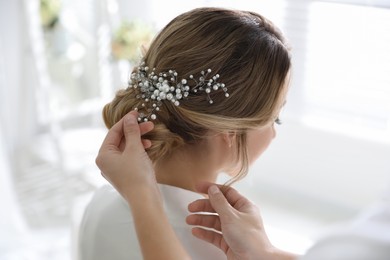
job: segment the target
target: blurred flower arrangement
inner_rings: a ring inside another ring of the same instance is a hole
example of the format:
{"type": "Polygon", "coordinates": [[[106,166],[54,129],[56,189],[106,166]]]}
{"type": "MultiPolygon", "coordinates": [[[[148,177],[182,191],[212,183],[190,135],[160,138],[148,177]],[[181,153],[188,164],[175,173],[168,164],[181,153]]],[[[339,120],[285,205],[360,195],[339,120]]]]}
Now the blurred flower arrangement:
{"type": "Polygon", "coordinates": [[[139,60],[140,54],[140,50],[141,46],[147,46],[152,39],[155,33],[151,26],[141,22],[137,21],[133,21],[129,22],[124,20],[114,33],[111,45],[113,55],[115,59],[120,60],[127,60],[133,62],[139,60]]]}
{"type": "Polygon", "coordinates": [[[58,22],[59,20],[59,16],[61,9],[61,0],[40,0],[40,12],[41,22],[43,27],[48,30],[53,29],[58,22]]]}

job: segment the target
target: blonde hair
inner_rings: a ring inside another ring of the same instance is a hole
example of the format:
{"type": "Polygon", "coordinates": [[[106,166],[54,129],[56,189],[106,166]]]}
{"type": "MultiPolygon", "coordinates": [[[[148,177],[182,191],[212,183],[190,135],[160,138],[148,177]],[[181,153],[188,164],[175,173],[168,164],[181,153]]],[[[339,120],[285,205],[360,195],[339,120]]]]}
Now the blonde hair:
{"type": "MultiPolygon", "coordinates": [[[[166,159],[175,149],[184,145],[194,144],[204,139],[210,129],[217,133],[235,132],[237,137],[237,161],[240,165],[240,170],[234,178],[232,182],[240,179],[247,174],[249,164],[247,151],[246,134],[247,130],[256,127],[267,125],[277,117],[282,101],[283,87],[291,65],[289,50],[281,33],[269,20],[254,12],[230,10],[218,8],[198,8],[180,15],[171,21],[157,36],[151,44],[144,57],[145,63],[151,68],[155,68],[157,73],[175,69],[180,77],[188,78],[191,74],[195,75],[208,68],[220,75],[220,81],[227,86],[230,97],[226,98],[222,90],[209,93],[214,102],[210,105],[204,94],[196,95],[192,93],[177,106],[168,101],[163,103],[155,121],[155,129],[146,137],[152,140],[152,147],[147,150],[149,156],[155,164],[161,160],[166,159]]],[[[140,105],[141,100],[136,98],[135,89],[119,90],[113,101],[105,106],[103,110],[103,116],[106,126],[110,128],[131,110],[140,105]]]]}

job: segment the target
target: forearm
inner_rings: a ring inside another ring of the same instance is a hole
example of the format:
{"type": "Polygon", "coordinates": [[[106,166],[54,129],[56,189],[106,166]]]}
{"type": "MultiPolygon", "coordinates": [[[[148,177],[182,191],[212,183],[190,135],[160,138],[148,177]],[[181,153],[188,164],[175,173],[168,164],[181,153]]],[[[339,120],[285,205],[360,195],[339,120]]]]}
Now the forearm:
{"type": "Polygon", "coordinates": [[[163,208],[159,191],[157,187],[144,186],[131,191],[137,193],[126,197],[132,212],[138,239],[140,244],[144,260],[165,259],[191,259],[188,255],[177,237],[165,213],[163,208]]]}

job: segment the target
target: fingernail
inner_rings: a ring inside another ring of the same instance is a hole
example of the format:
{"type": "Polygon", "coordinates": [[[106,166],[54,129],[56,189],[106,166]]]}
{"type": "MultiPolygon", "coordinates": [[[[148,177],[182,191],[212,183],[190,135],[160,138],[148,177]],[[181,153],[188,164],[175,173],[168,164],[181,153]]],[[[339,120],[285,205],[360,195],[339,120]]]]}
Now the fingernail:
{"type": "Polygon", "coordinates": [[[125,120],[126,124],[135,124],[137,121],[135,117],[133,115],[129,114],[127,116],[126,114],[125,120]]]}
{"type": "Polygon", "coordinates": [[[211,187],[210,185],[209,192],[212,194],[216,194],[220,192],[220,190],[217,186],[213,185],[211,187]]]}

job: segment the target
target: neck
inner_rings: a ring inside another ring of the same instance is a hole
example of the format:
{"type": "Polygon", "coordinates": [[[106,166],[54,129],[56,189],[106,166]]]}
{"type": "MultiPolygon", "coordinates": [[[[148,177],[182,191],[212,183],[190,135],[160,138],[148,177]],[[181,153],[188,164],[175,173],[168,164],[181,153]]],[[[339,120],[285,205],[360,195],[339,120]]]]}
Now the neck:
{"type": "Polygon", "coordinates": [[[155,167],[156,178],[158,183],[174,186],[193,191],[196,191],[195,186],[198,182],[205,181],[212,182],[216,182],[219,170],[212,154],[198,151],[197,153],[193,146],[191,149],[180,149],[173,154],[167,159],[156,164],[155,167]]]}

